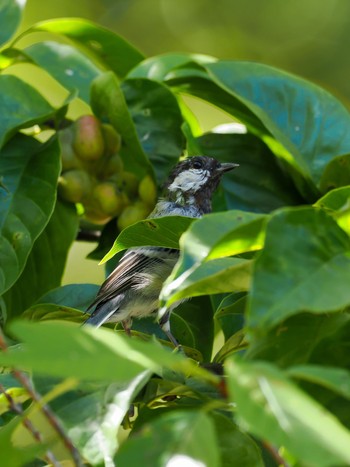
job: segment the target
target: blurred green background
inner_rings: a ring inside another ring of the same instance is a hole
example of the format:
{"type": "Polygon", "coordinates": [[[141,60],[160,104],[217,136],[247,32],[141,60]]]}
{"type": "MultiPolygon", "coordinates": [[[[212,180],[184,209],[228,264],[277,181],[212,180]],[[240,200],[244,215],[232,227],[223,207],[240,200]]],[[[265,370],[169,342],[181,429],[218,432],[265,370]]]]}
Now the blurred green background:
{"type": "MultiPolygon", "coordinates": [[[[348,51],[350,47],[350,0],[344,0],[294,0],[290,1],[276,0],[203,0],[80,0],[75,2],[71,0],[28,0],[21,29],[26,29],[34,23],[46,19],[60,17],[81,17],[93,20],[123,36],[147,56],[156,55],[171,51],[185,51],[208,54],[223,59],[246,60],[262,62],[299,75],[316,83],[327,89],[336,96],[349,108],[350,104],[350,88],[349,84],[350,58],[348,51]]],[[[98,268],[95,262],[82,259],[92,248],[92,244],[84,244],[74,248],[70,257],[64,282],[101,282],[103,275],[102,267],[98,268]]],[[[221,113],[195,102],[194,108],[204,129],[226,120],[221,113]]],[[[56,92],[49,87],[48,92],[56,92]]]]}

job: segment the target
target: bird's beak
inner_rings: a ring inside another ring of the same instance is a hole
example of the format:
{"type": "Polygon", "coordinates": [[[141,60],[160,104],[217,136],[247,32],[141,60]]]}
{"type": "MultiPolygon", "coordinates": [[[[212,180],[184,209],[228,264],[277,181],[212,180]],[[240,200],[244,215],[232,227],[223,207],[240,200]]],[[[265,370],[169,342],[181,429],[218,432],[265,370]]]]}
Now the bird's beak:
{"type": "Polygon", "coordinates": [[[215,170],[220,174],[222,174],[232,170],[240,166],[236,163],[220,163],[220,166],[215,170]]]}

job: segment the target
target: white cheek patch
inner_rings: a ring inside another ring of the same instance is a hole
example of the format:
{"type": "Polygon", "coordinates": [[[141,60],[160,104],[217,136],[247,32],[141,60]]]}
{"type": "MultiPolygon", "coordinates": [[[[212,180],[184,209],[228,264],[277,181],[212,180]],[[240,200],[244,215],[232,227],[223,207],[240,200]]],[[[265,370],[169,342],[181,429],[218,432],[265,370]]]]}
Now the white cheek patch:
{"type": "Polygon", "coordinates": [[[206,170],[196,170],[190,169],[180,173],[174,180],[168,188],[168,191],[175,192],[180,190],[184,192],[189,192],[187,191],[195,192],[203,186],[207,181],[209,177],[209,172],[206,170]]]}

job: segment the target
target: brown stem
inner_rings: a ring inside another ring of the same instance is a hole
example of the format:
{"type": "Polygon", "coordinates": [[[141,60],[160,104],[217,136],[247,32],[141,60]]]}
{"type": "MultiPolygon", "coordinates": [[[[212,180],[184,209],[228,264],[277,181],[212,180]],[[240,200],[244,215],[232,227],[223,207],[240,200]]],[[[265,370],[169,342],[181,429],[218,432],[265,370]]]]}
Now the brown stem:
{"type": "MultiPolygon", "coordinates": [[[[83,467],[83,463],[79,452],[72,442],[70,438],[66,434],[61,424],[52,411],[49,406],[43,403],[41,395],[35,390],[30,380],[26,375],[26,374],[19,370],[13,369],[12,373],[14,377],[18,380],[27,391],[30,396],[38,405],[50,424],[57,433],[70,453],[76,467],[83,467]]],[[[0,348],[5,352],[8,350],[4,335],[0,327],[0,348]]]]}
{"type": "Polygon", "coordinates": [[[288,463],[282,457],[278,452],[276,448],[266,441],[262,441],[262,443],[266,450],[268,451],[279,466],[288,467],[290,467],[288,463]]]}
{"type": "MultiPolygon", "coordinates": [[[[10,394],[6,392],[6,390],[0,383],[0,392],[2,392],[7,400],[9,404],[10,409],[21,417],[23,417],[22,422],[25,427],[32,435],[35,440],[39,443],[44,443],[43,438],[40,432],[35,428],[30,419],[26,417],[20,405],[16,403],[10,394]]],[[[55,457],[53,453],[48,449],[45,454],[45,459],[55,467],[60,467],[61,464],[59,462],[55,457]]]]}

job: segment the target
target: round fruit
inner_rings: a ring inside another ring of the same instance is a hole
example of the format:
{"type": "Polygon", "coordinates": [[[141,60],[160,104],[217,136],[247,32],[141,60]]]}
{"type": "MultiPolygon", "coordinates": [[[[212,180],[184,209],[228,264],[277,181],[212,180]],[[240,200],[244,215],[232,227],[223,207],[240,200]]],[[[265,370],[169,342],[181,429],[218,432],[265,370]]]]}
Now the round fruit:
{"type": "Polygon", "coordinates": [[[101,158],[105,149],[105,145],[100,123],[98,119],[91,115],[86,115],[81,117],[75,122],[74,127],[73,149],[79,158],[84,161],[95,161],[101,158]]]}
{"type": "Polygon", "coordinates": [[[138,193],[138,189],[139,181],[135,175],[131,172],[125,171],[122,175],[123,182],[124,188],[126,192],[130,198],[136,197],[138,193]]]}
{"type": "Polygon", "coordinates": [[[114,174],[118,174],[122,172],[123,170],[123,162],[121,158],[118,154],[114,154],[103,161],[102,168],[101,166],[100,172],[103,177],[106,178],[113,176],[114,174]]]}
{"type": "Polygon", "coordinates": [[[86,208],[85,206],[84,216],[87,220],[93,223],[98,224],[104,224],[112,217],[107,215],[97,208],[95,207],[87,206],[86,208]]]}
{"type": "Polygon", "coordinates": [[[117,221],[117,225],[120,231],[133,224],[137,222],[146,218],[150,212],[150,208],[144,203],[140,201],[137,201],[131,205],[126,207],[122,212],[119,217],[117,221]]]}
{"type": "Polygon", "coordinates": [[[74,203],[78,203],[90,192],[92,184],[89,175],[85,171],[76,169],[77,170],[71,170],[66,172],[59,177],[58,191],[61,197],[65,200],[74,203]]]}
{"type": "Polygon", "coordinates": [[[113,182],[101,182],[94,187],[93,193],[93,197],[96,201],[102,212],[112,217],[119,215],[124,207],[125,206],[123,197],[113,182]]]}
{"type": "Polygon", "coordinates": [[[153,180],[149,175],[146,175],[141,181],[138,188],[138,192],[141,199],[143,201],[148,204],[152,206],[155,204],[157,195],[157,190],[153,180]]]}
{"type": "Polygon", "coordinates": [[[80,162],[73,150],[72,145],[74,134],[74,129],[70,126],[58,132],[59,137],[59,141],[61,152],[62,167],[62,171],[66,171],[72,169],[80,167],[80,162]]]}
{"type": "Polygon", "coordinates": [[[112,125],[103,123],[101,126],[101,129],[104,140],[105,146],[105,154],[109,156],[119,152],[121,148],[121,135],[116,131],[112,125]]]}

